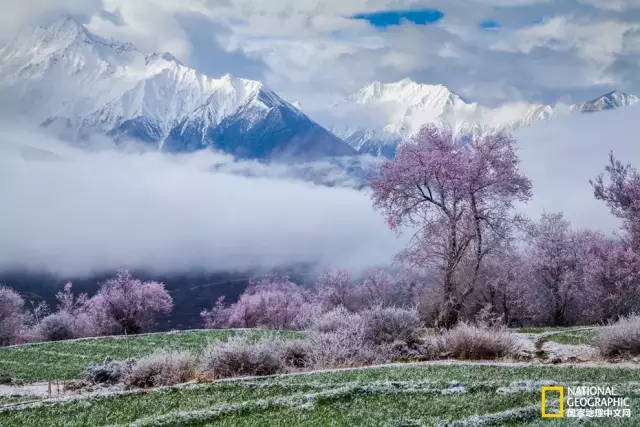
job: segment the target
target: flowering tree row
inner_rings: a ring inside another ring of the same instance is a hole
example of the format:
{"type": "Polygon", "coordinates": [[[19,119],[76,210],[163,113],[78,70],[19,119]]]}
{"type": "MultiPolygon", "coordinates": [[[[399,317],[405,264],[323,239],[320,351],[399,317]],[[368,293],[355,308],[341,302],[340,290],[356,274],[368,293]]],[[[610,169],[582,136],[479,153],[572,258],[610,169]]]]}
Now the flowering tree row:
{"type": "Polygon", "coordinates": [[[135,334],[148,331],[154,324],[156,314],[170,313],[174,302],[162,283],[154,282],[143,282],[135,278],[126,270],[119,270],[116,276],[103,283],[96,294],[92,298],[85,294],[74,296],[70,282],[56,296],[58,303],[56,312],[50,314],[48,306],[40,305],[29,311],[22,298],[15,290],[0,285],[0,345],[4,345],[41,340],[55,340],[103,335],[135,334]]]}

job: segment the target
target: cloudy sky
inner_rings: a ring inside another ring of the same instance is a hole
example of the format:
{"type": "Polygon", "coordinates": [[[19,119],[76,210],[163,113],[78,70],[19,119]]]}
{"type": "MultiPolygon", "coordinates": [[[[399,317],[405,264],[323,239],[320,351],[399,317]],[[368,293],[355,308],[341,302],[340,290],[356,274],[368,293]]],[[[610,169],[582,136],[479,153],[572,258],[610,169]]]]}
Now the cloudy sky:
{"type": "Polygon", "coordinates": [[[186,63],[213,77],[228,72],[243,77],[261,80],[291,101],[299,100],[307,110],[323,106],[374,80],[389,82],[408,77],[422,83],[442,83],[464,97],[490,105],[517,100],[545,102],[578,102],[595,97],[615,88],[640,95],[640,1],[629,0],[251,0],[27,0],[18,2],[4,2],[0,7],[0,37],[6,37],[20,26],[43,23],[69,13],[100,35],[127,40],[148,51],[169,51],[186,63]]]}

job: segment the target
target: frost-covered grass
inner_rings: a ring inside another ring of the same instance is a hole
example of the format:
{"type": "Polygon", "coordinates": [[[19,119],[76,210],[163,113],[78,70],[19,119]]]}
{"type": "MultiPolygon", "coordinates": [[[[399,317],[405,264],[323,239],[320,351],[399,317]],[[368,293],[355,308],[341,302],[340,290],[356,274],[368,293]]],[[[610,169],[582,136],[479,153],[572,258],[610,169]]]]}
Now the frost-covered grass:
{"type": "MultiPolygon", "coordinates": [[[[500,366],[416,364],[404,365],[236,380],[169,388],[163,390],[80,400],[48,406],[0,412],[0,425],[16,427],[31,426],[213,426],[378,426],[383,427],[402,426],[439,425],[456,419],[463,425],[477,425],[474,420],[493,420],[495,425],[533,425],[539,420],[539,411],[531,409],[539,404],[541,384],[617,384],[633,396],[632,408],[639,408],[638,370],[618,368],[570,368],[550,366],[500,366]]],[[[619,418],[598,425],[624,425],[619,418]]],[[[630,420],[637,423],[637,417],[630,420]]]]}
{"type": "Polygon", "coordinates": [[[576,327],[523,327],[518,329],[517,332],[523,333],[536,334],[540,334],[550,332],[569,332],[573,330],[579,329],[583,329],[585,327],[581,327],[576,327]]]}
{"type": "Polygon", "coordinates": [[[597,333],[595,329],[592,330],[583,330],[573,331],[569,330],[565,332],[561,332],[556,334],[550,335],[547,340],[549,341],[556,342],[561,344],[578,345],[584,344],[591,345],[597,333]]]}
{"type": "Polygon", "coordinates": [[[40,398],[33,396],[23,396],[19,395],[11,396],[4,396],[0,395],[0,407],[7,405],[20,403],[25,402],[30,402],[39,400],[40,398]]]}
{"type": "MultiPolygon", "coordinates": [[[[172,333],[162,333],[123,337],[104,337],[89,339],[30,344],[12,347],[0,348],[0,375],[4,375],[17,379],[31,380],[70,379],[79,378],[91,363],[102,363],[106,358],[119,359],[136,358],[147,355],[158,349],[164,348],[199,353],[213,340],[225,340],[236,335],[262,336],[264,332],[255,330],[251,331],[241,330],[203,330],[172,333]]],[[[300,333],[287,331],[279,333],[286,337],[301,337],[300,333]]]]}

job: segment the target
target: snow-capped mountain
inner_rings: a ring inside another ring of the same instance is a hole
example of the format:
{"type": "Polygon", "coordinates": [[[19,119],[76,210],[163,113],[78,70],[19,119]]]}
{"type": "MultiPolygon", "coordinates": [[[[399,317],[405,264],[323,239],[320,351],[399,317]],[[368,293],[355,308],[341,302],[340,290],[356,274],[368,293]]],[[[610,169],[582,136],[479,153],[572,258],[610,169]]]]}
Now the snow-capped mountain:
{"type": "Polygon", "coordinates": [[[624,107],[632,106],[640,103],[640,98],[634,95],[627,94],[617,91],[613,91],[611,92],[587,102],[572,105],[570,110],[581,112],[595,112],[624,107]]]}
{"type": "Polygon", "coordinates": [[[321,123],[347,142],[359,152],[385,156],[392,156],[399,144],[417,133],[422,126],[429,123],[450,128],[456,136],[475,136],[502,130],[512,131],[540,120],[546,120],[558,115],[577,111],[581,112],[602,110],[632,105],[638,102],[640,98],[618,92],[613,92],[591,101],[566,107],[521,102],[504,104],[496,108],[490,108],[474,102],[468,102],[442,85],[419,84],[407,78],[398,82],[386,84],[375,82],[362,88],[331,107],[321,114],[322,118],[321,123]]]}
{"type": "Polygon", "coordinates": [[[258,82],[226,75],[218,79],[211,78],[184,65],[169,53],[145,54],[132,45],[104,39],[93,34],[73,19],[66,18],[46,27],[21,33],[0,50],[0,96],[11,101],[17,110],[42,124],[74,138],[81,138],[96,131],[117,138],[132,137],[171,151],[187,151],[211,147],[242,157],[292,156],[298,158],[313,158],[354,154],[354,149],[309,118],[298,109],[258,82]]]}

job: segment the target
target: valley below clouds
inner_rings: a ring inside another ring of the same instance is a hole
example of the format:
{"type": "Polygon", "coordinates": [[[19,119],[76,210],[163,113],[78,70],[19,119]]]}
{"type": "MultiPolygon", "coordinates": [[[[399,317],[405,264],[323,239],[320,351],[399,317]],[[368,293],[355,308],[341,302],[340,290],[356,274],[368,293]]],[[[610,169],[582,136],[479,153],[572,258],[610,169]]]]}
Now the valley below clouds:
{"type": "Polygon", "coordinates": [[[310,263],[320,266],[339,266],[357,270],[371,266],[387,264],[404,243],[385,227],[382,216],[373,211],[366,190],[316,185],[289,177],[284,165],[267,166],[249,162],[231,164],[229,157],[208,151],[172,156],[131,146],[116,149],[104,138],[83,149],[74,148],[38,130],[17,130],[4,122],[0,131],[0,198],[3,208],[0,230],[0,269],[24,268],[64,275],[84,275],[126,266],[164,273],[193,270],[227,271],[310,263]],[[221,168],[237,168],[253,177],[244,176],[234,170],[223,172],[221,168]]]}

